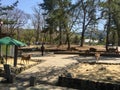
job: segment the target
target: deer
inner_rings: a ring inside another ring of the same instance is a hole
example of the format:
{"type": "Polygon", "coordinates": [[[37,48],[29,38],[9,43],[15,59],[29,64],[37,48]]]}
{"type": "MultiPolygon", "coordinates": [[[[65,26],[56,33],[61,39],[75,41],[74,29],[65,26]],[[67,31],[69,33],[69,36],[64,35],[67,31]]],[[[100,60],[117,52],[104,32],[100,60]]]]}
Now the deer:
{"type": "Polygon", "coordinates": [[[96,60],[98,61],[100,57],[100,52],[96,52],[95,55],[96,60]]]}
{"type": "Polygon", "coordinates": [[[26,62],[26,65],[28,63],[29,65],[29,60],[31,59],[31,55],[21,55],[21,62],[24,62],[22,63],[26,62]]]}

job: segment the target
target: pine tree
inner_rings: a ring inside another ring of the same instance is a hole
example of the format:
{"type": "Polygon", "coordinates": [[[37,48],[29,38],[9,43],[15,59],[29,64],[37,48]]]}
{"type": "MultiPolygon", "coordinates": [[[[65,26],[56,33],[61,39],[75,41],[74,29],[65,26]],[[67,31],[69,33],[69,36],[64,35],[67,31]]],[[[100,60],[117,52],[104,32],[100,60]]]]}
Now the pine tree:
{"type": "MultiPolygon", "coordinates": [[[[71,0],[44,0],[44,3],[40,4],[40,5],[45,11],[44,15],[45,15],[47,16],[46,21],[46,27],[50,34],[50,38],[52,38],[52,36],[51,36],[55,31],[59,31],[59,45],[63,44],[62,43],[62,36],[63,32],[66,32],[67,41],[70,45],[70,38],[69,40],[70,36],[69,38],[70,31],[69,27],[70,19],[70,11],[69,11],[71,3],[71,0]]],[[[50,41],[52,41],[51,39],[50,41]]]]}

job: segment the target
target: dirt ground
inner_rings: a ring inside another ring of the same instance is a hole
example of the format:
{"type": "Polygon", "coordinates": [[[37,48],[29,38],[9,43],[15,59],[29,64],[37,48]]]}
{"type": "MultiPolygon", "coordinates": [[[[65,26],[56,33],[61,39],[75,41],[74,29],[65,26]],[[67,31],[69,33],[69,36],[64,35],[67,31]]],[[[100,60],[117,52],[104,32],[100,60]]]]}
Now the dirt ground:
{"type": "Polygon", "coordinates": [[[114,65],[100,64],[87,64],[87,63],[85,64],[81,63],[77,65],[78,66],[70,70],[67,71],[73,74],[71,75],[75,76],[73,77],[76,78],[88,80],[94,81],[97,82],[95,81],[99,82],[112,83],[116,83],[120,84],[120,69],[119,71],[120,65],[114,65]]]}
{"type": "MultiPolygon", "coordinates": [[[[72,48],[74,47],[74,48],[76,48],[77,50],[88,50],[89,48],[96,48],[97,50],[105,50],[105,46],[102,45],[94,45],[94,46],[84,45],[83,47],[80,47],[80,45],[71,45],[70,47],[72,48]]],[[[67,50],[67,47],[69,47],[67,45],[61,45],[59,46],[59,45],[44,45],[45,46],[45,49],[51,49],[52,50],[52,49],[61,49],[61,50],[67,50]]],[[[40,48],[41,47],[41,45],[30,45],[30,46],[28,46],[27,48],[40,48]]],[[[25,48],[26,48],[26,47],[25,48]]]]}
{"type": "MultiPolygon", "coordinates": [[[[94,56],[90,57],[85,57],[77,55],[71,55],[61,54],[63,55],[58,54],[54,54],[49,56],[49,55],[41,57],[42,56],[36,57],[32,57],[31,62],[30,60],[29,64],[37,63],[34,61],[39,60],[43,60],[45,61],[31,68],[24,71],[20,74],[17,76],[22,79],[24,76],[24,78],[28,78],[33,74],[40,78],[39,80],[41,80],[52,83],[53,81],[54,83],[57,79],[58,75],[60,75],[61,69],[64,70],[62,69],[66,67],[70,64],[77,63],[79,64],[75,66],[70,69],[66,70],[69,72],[73,75],[73,78],[77,78],[90,80],[95,81],[103,82],[118,83],[120,84],[120,57],[109,57],[111,58],[105,57],[101,57],[99,61],[97,63],[93,64],[89,64],[89,62],[94,61],[94,62],[96,61],[94,56]],[[87,63],[82,63],[85,61],[87,63]],[[102,64],[103,63],[105,64],[102,64]],[[110,64],[111,63],[113,64],[110,64]]],[[[62,49],[66,49],[66,46],[62,46],[58,47],[52,45],[46,46],[48,45],[44,46],[48,49],[56,49],[60,48],[62,49]]],[[[78,48],[80,50],[86,50],[90,48],[90,46],[85,46],[83,47],[76,46],[72,45],[72,47],[78,48]]],[[[104,46],[91,46],[92,47],[97,48],[97,50],[103,50],[105,49],[104,46]]],[[[20,57],[18,60],[18,67],[19,65],[23,65],[25,64],[20,64],[20,57]]],[[[11,63],[9,64],[13,65],[13,63],[10,59],[8,63],[11,63]]],[[[18,84],[24,85],[23,82],[21,82],[18,84]]],[[[36,46],[39,47],[40,49],[40,46],[36,46]]],[[[31,45],[30,47],[32,47],[31,45]]],[[[61,88],[60,90],[62,90],[61,88]]],[[[27,82],[28,84],[28,81],[27,82]]]]}

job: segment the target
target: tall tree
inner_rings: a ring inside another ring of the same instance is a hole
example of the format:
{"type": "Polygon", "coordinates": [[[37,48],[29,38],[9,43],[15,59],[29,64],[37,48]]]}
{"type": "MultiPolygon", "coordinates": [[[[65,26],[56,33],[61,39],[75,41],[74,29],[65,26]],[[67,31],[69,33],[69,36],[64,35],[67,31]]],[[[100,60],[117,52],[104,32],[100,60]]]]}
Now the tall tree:
{"type": "MultiPolygon", "coordinates": [[[[112,28],[114,26],[115,29],[114,30],[116,29],[117,31],[118,41],[117,39],[118,43],[117,41],[118,46],[120,46],[120,26],[119,28],[120,24],[120,19],[119,21],[120,17],[120,9],[119,11],[120,5],[120,0],[112,0],[111,5],[112,3],[111,10],[112,17],[111,17],[113,21],[113,23],[112,28]]],[[[113,31],[113,33],[114,33],[114,32],[113,31]]]]}
{"type": "Polygon", "coordinates": [[[106,15],[105,18],[107,20],[106,27],[107,27],[106,30],[106,50],[108,50],[108,46],[110,42],[109,41],[109,35],[111,27],[111,14],[112,16],[111,11],[111,7],[110,9],[111,5],[111,0],[107,0],[106,2],[103,1],[101,5],[103,6],[103,13],[104,11],[106,15]]]}
{"type": "Polygon", "coordinates": [[[81,41],[80,46],[83,46],[84,42],[84,36],[88,26],[92,23],[90,22],[93,22],[97,20],[96,17],[96,8],[98,5],[99,0],[79,0],[76,4],[74,8],[79,8],[77,10],[82,13],[79,14],[79,20],[80,26],[82,26],[81,41]]]}
{"type": "Polygon", "coordinates": [[[50,38],[50,44],[52,40],[52,36],[54,29],[55,31],[55,27],[56,23],[54,17],[54,12],[53,14],[55,7],[56,9],[56,4],[57,0],[43,0],[43,3],[41,4],[40,5],[45,12],[43,13],[46,18],[45,19],[46,23],[44,27],[45,33],[46,31],[49,32],[50,38]]]}
{"type": "Polygon", "coordinates": [[[68,50],[70,47],[70,33],[73,25],[74,24],[70,22],[74,20],[70,19],[72,18],[71,14],[73,10],[71,10],[71,5],[72,7],[71,2],[71,0],[44,0],[44,3],[40,5],[42,6],[42,7],[46,12],[47,17],[46,22],[47,22],[46,26],[48,29],[50,33],[50,35],[54,33],[56,30],[59,31],[59,44],[60,46],[63,42],[62,39],[63,41],[62,35],[63,37],[63,32],[65,32],[66,36],[66,40],[68,44],[68,50]]]}
{"type": "Polygon", "coordinates": [[[120,4],[120,0],[105,0],[107,1],[103,1],[101,5],[103,9],[102,10],[103,14],[104,12],[104,17],[106,20],[106,24],[107,28],[106,33],[107,34],[106,37],[106,50],[108,50],[108,45],[113,42],[110,41],[113,41],[109,39],[111,39],[111,32],[112,34],[116,34],[115,31],[116,29],[117,31],[118,38],[115,39],[119,39],[116,41],[118,41],[118,45],[120,45],[120,27],[119,29],[120,21],[119,23],[120,15],[120,10],[118,8],[120,7],[119,2],[120,4]]]}
{"type": "Polygon", "coordinates": [[[73,24],[72,26],[73,23],[72,22],[71,14],[72,16],[72,11],[69,11],[72,5],[71,4],[71,0],[62,0],[64,1],[59,0],[58,7],[60,8],[56,9],[59,11],[56,13],[60,13],[55,16],[57,16],[59,31],[60,41],[59,45],[63,44],[62,43],[62,34],[63,36],[62,32],[65,32],[66,36],[66,40],[68,45],[68,49],[70,49],[70,35],[73,24]]]}
{"type": "MultiPolygon", "coordinates": [[[[34,13],[32,19],[32,23],[35,29],[35,41],[38,42],[39,42],[39,41],[41,34],[42,29],[44,25],[44,20],[43,22],[44,19],[42,14],[42,10],[41,7],[38,6],[33,8],[34,13]]],[[[42,37],[41,36],[41,38],[42,38],[42,37]]]]}

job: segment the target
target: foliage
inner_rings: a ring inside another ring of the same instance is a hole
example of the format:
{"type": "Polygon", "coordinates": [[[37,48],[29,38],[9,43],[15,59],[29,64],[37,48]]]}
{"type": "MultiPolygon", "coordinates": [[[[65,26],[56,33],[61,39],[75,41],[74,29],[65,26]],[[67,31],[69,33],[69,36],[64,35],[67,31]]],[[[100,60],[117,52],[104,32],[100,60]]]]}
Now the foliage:
{"type": "MultiPolygon", "coordinates": [[[[14,2],[12,5],[2,6],[2,5],[0,2],[0,16],[8,14],[5,12],[8,10],[12,10],[17,6],[18,2],[18,1],[14,2]]],[[[1,0],[0,1],[1,2],[1,0]]]]}
{"type": "Polygon", "coordinates": [[[75,20],[74,13],[75,12],[71,9],[73,5],[72,6],[71,0],[56,0],[58,1],[54,0],[44,0],[44,3],[40,5],[45,11],[44,16],[45,14],[47,18],[45,19],[46,21],[45,29],[46,27],[48,32],[49,32],[50,36],[50,42],[51,42],[53,37],[52,36],[56,31],[60,33],[58,35],[59,39],[59,44],[60,46],[63,42],[64,44],[62,37],[63,39],[63,34],[66,34],[66,39],[68,46],[69,49],[70,47],[70,39],[71,41],[70,36],[72,35],[71,32],[72,29],[76,19],[75,20]],[[72,18],[73,16],[74,18],[72,18]]]}
{"type": "Polygon", "coordinates": [[[23,26],[27,23],[27,21],[30,17],[30,16],[22,11],[22,10],[15,8],[15,9],[8,11],[6,11],[7,15],[1,17],[5,20],[3,21],[4,23],[4,28],[5,28],[4,32],[9,32],[10,34],[14,34],[17,29],[23,26]]]}
{"type": "Polygon", "coordinates": [[[33,44],[34,42],[34,36],[33,38],[34,34],[34,30],[33,30],[28,29],[24,30],[23,36],[25,36],[23,38],[27,44],[33,44]]]}
{"type": "Polygon", "coordinates": [[[99,1],[100,0],[81,0],[77,1],[77,3],[75,5],[74,9],[78,11],[76,12],[80,12],[78,16],[78,20],[77,20],[79,25],[82,27],[81,39],[81,43],[80,46],[83,46],[85,34],[86,31],[88,26],[91,25],[95,25],[97,22],[98,18],[96,18],[96,14],[98,13],[96,13],[99,1]]]}
{"type": "Polygon", "coordinates": [[[78,45],[79,45],[80,41],[80,39],[79,35],[75,34],[75,36],[73,38],[73,42],[71,43],[78,45]]]}
{"type": "Polygon", "coordinates": [[[120,15],[120,9],[119,11],[120,4],[119,6],[120,0],[106,0],[106,2],[103,2],[101,3],[103,15],[107,22],[106,23],[107,28],[106,29],[107,35],[106,36],[106,50],[108,48],[107,46],[110,42],[111,43],[114,45],[120,45],[120,29],[119,31],[120,27],[119,29],[120,21],[119,23],[120,15]]]}

